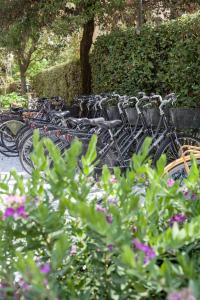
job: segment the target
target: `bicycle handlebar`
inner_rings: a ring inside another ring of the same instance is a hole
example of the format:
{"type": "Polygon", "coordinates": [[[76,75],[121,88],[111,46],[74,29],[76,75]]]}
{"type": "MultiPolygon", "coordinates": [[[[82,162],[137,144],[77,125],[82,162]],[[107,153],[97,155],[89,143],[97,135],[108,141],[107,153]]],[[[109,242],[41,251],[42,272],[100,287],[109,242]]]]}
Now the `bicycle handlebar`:
{"type": "Polygon", "coordinates": [[[168,104],[172,103],[173,104],[177,99],[174,93],[170,93],[172,94],[167,95],[160,105],[159,107],[161,115],[162,114],[164,114],[163,109],[163,107],[167,105],[168,104]]]}

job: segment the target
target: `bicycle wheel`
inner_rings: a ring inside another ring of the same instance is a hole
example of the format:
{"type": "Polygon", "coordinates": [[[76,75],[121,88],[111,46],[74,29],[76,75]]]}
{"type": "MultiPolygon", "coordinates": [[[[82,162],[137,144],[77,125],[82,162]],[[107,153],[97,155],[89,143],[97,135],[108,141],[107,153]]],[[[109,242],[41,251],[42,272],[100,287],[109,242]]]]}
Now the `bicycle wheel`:
{"type": "Polygon", "coordinates": [[[16,140],[16,146],[18,150],[19,146],[20,141],[26,133],[29,129],[30,131],[30,127],[26,125],[24,125],[18,132],[16,136],[15,142],[16,140]]]}
{"type": "MultiPolygon", "coordinates": [[[[174,179],[174,180],[178,180],[183,181],[186,177],[187,179],[188,174],[185,168],[185,165],[183,159],[179,159],[175,161],[173,162],[175,163],[171,163],[171,166],[166,166],[165,171],[169,176],[170,177],[174,179]]],[[[187,160],[187,164],[189,168],[191,167],[192,163],[191,158],[188,162],[187,160]]],[[[196,159],[197,164],[200,169],[200,159],[196,159]]]]}
{"type": "Polygon", "coordinates": [[[196,146],[200,146],[200,139],[197,138],[192,136],[186,135],[178,135],[176,139],[172,140],[172,137],[167,138],[160,146],[157,150],[154,157],[153,162],[153,166],[155,166],[157,161],[162,156],[160,155],[165,154],[167,158],[167,163],[169,163],[179,158],[181,153],[180,154],[181,146],[186,145],[196,146]]]}
{"type": "Polygon", "coordinates": [[[12,153],[13,153],[17,154],[18,152],[16,148],[16,138],[17,134],[22,127],[24,126],[24,123],[20,121],[16,120],[10,120],[1,124],[0,129],[0,136],[1,144],[4,148],[12,153]]]}
{"type": "MultiPolygon", "coordinates": [[[[27,173],[31,174],[32,171],[35,167],[31,159],[31,153],[32,153],[34,149],[33,144],[33,131],[32,131],[24,138],[20,145],[19,152],[19,158],[22,166],[27,173]]],[[[61,143],[59,139],[53,135],[51,136],[49,136],[49,137],[60,150],[61,145],[60,145],[61,143]]],[[[50,158],[47,150],[46,149],[45,154],[46,158],[48,155],[49,159],[49,166],[51,167],[52,162],[51,158],[50,158]]],[[[42,131],[40,131],[40,138],[45,137],[45,133],[44,135],[42,131]]]]}

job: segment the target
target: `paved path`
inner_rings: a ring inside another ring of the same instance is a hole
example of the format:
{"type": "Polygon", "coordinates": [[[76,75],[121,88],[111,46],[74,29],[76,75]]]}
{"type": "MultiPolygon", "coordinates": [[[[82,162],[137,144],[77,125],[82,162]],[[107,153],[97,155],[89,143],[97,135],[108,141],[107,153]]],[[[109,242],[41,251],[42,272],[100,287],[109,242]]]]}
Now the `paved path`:
{"type": "Polygon", "coordinates": [[[1,154],[0,155],[0,173],[6,173],[10,172],[11,169],[15,168],[19,173],[23,173],[26,174],[23,169],[20,162],[18,157],[7,157],[1,154]]]}
{"type": "MultiPolygon", "coordinates": [[[[4,183],[5,178],[9,178],[7,176],[12,169],[15,169],[19,175],[23,175],[24,179],[28,178],[29,175],[24,171],[21,165],[20,161],[18,157],[7,157],[1,154],[0,155],[0,182],[3,181],[4,183]]],[[[11,191],[15,183],[15,180],[12,176],[9,180],[9,187],[11,191]]]]}

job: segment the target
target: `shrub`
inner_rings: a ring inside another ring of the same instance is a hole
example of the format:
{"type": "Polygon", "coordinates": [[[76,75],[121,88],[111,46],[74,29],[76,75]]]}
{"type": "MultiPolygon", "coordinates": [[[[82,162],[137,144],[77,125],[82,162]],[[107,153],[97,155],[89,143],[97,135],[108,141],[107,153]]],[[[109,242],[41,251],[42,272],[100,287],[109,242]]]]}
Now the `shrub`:
{"type": "Polygon", "coordinates": [[[41,72],[34,77],[32,85],[34,89],[39,96],[45,96],[49,97],[58,96],[63,97],[69,104],[75,96],[79,94],[81,89],[80,72],[80,65],[78,61],[75,62],[72,62],[68,64],[62,64],[45,70],[45,71],[41,72]]]}
{"type": "Polygon", "coordinates": [[[98,38],[95,44],[91,59],[93,78],[93,91],[98,93],[104,91],[115,91],[123,94],[125,93],[133,95],[142,90],[149,92],[157,92],[162,94],[174,92],[179,96],[178,106],[199,106],[200,91],[200,60],[199,56],[200,26],[200,13],[186,16],[174,21],[170,21],[155,27],[145,26],[140,35],[136,35],[134,27],[126,30],[116,31],[98,38]]]}
{"type": "Polygon", "coordinates": [[[13,82],[7,84],[7,85],[0,88],[0,95],[4,95],[8,93],[15,93],[19,92],[20,88],[20,82],[15,81],[13,82]]]}
{"type": "Polygon", "coordinates": [[[27,99],[24,97],[19,95],[15,92],[12,92],[12,93],[4,95],[0,95],[0,107],[3,108],[8,108],[12,105],[22,106],[23,107],[27,105],[27,99]]]}
{"type": "Polygon", "coordinates": [[[200,209],[200,184],[199,171],[195,162],[189,176],[182,187],[163,176],[164,158],[160,160],[157,171],[151,169],[147,163],[143,163],[149,143],[146,142],[143,153],[139,156],[133,156],[133,168],[124,175],[116,168],[114,177],[105,166],[101,180],[97,184],[91,175],[93,168],[92,162],[95,158],[95,136],[90,144],[88,153],[82,161],[83,173],[77,173],[77,160],[81,152],[81,144],[75,141],[63,157],[49,139],[45,139],[40,142],[36,134],[34,140],[35,149],[32,158],[34,163],[37,167],[26,183],[22,177],[12,172],[16,182],[13,187],[8,186],[6,179],[0,184],[1,200],[1,211],[0,232],[1,236],[0,259],[0,274],[1,286],[0,290],[2,299],[13,299],[14,295],[20,299],[39,299],[43,300],[72,299],[166,299],[168,293],[172,295],[167,299],[174,299],[172,293],[183,295],[193,294],[199,300],[199,267],[200,209]],[[54,162],[54,166],[50,171],[48,167],[47,149],[54,162]],[[101,190],[101,195],[94,193],[94,187],[101,190]]]}

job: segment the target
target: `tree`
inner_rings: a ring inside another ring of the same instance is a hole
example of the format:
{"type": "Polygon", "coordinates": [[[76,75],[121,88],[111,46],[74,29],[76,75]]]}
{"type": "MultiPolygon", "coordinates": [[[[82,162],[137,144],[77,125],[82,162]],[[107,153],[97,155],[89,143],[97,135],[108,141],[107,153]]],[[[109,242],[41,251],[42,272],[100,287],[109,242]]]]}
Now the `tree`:
{"type": "Polygon", "coordinates": [[[58,9],[51,9],[51,14],[46,14],[48,8],[53,7],[53,1],[48,1],[48,6],[44,4],[44,1],[24,0],[0,0],[0,45],[8,50],[13,53],[17,62],[19,66],[21,82],[21,88],[23,93],[26,93],[27,90],[26,77],[27,70],[30,64],[33,53],[37,48],[37,44],[42,30],[46,25],[46,21],[50,24],[53,20],[58,9]]]}
{"type": "MultiPolygon", "coordinates": [[[[82,94],[91,94],[91,80],[92,82],[91,73],[91,68],[89,60],[89,55],[90,51],[93,41],[93,36],[96,24],[100,24],[105,23],[105,19],[109,20],[108,16],[110,16],[119,9],[123,9],[127,5],[125,0],[86,0],[82,1],[78,0],[73,0],[75,1],[70,2],[70,5],[66,5],[64,11],[57,20],[61,28],[68,28],[68,33],[78,30],[82,27],[82,38],[80,44],[80,61],[81,67],[82,89],[82,94]]],[[[66,34],[65,29],[61,34],[66,34]]]]}

